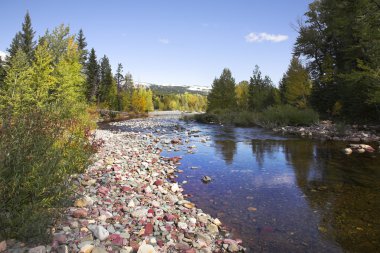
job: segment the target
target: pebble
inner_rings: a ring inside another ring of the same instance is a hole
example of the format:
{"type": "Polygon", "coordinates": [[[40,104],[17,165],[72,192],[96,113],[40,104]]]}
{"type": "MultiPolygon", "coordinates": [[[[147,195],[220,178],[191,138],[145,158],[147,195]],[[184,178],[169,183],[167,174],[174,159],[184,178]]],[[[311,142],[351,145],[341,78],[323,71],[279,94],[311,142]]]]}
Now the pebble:
{"type": "Polygon", "coordinates": [[[99,225],[100,226],[96,226],[92,231],[95,237],[99,239],[101,241],[106,240],[109,236],[110,235],[109,231],[106,230],[103,226],[99,225]]]}
{"type": "MultiPolygon", "coordinates": [[[[88,167],[84,174],[74,176],[80,195],[62,218],[64,219],[54,227],[54,236],[53,244],[45,246],[45,250],[60,253],[75,252],[92,253],[118,252],[122,253],[137,252],[141,253],[166,252],[173,252],[175,247],[177,251],[190,253],[199,252],[223,252],[224,233],[219,233],[219,227],[222,223],[219,219],[215,219],[201,210],[196,208],[195,204],[188,201],[182,193],[182,187],[174,181],[179,171],[176,167],[182,157],[176,156],[169,158],[165,158],[160,155],[162,150],[173,150],[177,148],[186,152],[187,148],[182,142],[172,144],[173,137],[167,137],[175,133],[176,124],[146,119],[137,119],[113,124],[134,129],[149,129],[155,133],[129,132],[112,132],[108,130],[95,130],[95,140],[104,140],[104,144],[92,158],[93,163],[88,167]],[[169,139],[169,143],[160,141],[169,139]],[[167,180],[168,175],[173,182],[167,180]]],[[[2,241],[0,246],[7,249],[11,246],[2,241]]],[[[239,250],[244,249],[238,245],[239,250]]]]}
{"type": "Polygon", "coordinates": [[[31,253],[46,253],[46,247],[44,246],[38,246],[30,249],[29,250],[28,252],[31,253]]]}

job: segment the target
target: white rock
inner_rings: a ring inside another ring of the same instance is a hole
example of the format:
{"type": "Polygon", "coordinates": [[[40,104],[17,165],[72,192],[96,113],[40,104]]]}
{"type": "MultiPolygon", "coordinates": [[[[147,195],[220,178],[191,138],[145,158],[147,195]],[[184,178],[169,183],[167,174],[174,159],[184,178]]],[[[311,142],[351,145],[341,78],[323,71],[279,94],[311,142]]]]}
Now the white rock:
{"type": "Polygon", "coordinates": [[[188,226],[187,225],[186,223],[182,222],[178,222],[178,228],[185,230],[186,230],[188,226]]]}
{"type": "Polygon", "coordinates": [[[179,185],[178,187],[178,183],[173,183],[171,187],[171,191],[174,192],[176,192],[180,190],[179,185]]]}
{"type": "Polygon", "coordinates": [[[139,248],[137,253],[156,253],[156,252],[153,246],[145,243],[145,240],[139,248]]]}
{"type": "Polygon", "coordinates": [[[110,234],[109,233],[103,226],[99,225],[100,226],[96,226],[92,231],[95,237],[102,241],[107,239],[108,238],[110,234]]]}
{"type": "Polygon", "coordinates": [[[217,218],[213,220],[213,223],[218,226],[221,226],[222,225],[221,221],[217,218]]]}
{"type": "Polygon", "coordinates": [[[128,207],[135,207],[135,203],[134,203],[133,199],[131,199],[128,204],[128,207]]]}

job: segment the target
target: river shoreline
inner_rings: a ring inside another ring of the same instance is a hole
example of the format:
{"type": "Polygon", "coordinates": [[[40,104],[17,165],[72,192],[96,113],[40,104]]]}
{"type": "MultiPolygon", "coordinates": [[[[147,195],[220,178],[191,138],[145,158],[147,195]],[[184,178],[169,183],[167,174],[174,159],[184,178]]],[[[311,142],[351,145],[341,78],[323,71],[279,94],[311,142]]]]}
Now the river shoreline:
{"type": "MultiPolygon", "coordinates": [[[[8,252],[29,252],[33,253],[56,252],[60,253],[71,252],[97,253],[102,252],[118,252],[122,253],[133,252],[243,252],[244,248],[240,246],[241,240],[233,240],[228,237],[229,233],[219,220],[211,217],[186,199],[181,185],[169,181],[168,178],[173,178],[178,169],[176,164],[180,161],[179,157],[161,158],[160,135],[156,133],[123,132],[119,133],[108,130],[96,130],[94,134],[96,141],[102,141],[103,145],[92,158],[92,163],[84,174],[73,176],[73,181],[77,188],[77,194],[73,206],[67,209],[62,220],[53,229],[53,242],[48,245],[42,245],[32,248],[27,248],[24,244],[8,239],[8,252]]],[[[170,141],[174,146],[176,141],[170,141]]]]}
{"type": "Polygon", "coordinates": [[[358,143],[358,142],[369,143],[380,142],[380,126],[354,125],[340,125],[334,124],[330,121],[321,121],[320,123],[315,125],[309,126],[289,126],[273,128],[271,129],[276,133],[291,135],[296,135],[296,136],[322,140],[343,141],[358,143]]]}

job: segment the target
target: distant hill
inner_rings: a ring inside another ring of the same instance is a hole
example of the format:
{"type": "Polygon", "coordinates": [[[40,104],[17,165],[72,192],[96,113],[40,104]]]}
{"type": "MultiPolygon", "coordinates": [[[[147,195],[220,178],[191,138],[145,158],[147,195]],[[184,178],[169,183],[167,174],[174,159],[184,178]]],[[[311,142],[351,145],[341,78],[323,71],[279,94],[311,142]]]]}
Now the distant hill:
{"type": "Polygon", "coordinates": [[[182,94],[186,92],[190,93],[195,94],[207,95],[211,89],[210,87],[198,86],[193,86],[167,85],[162,85],[146,83],[138,83],[137,86],[142,85],[150,88],[154,93],[159,94],[174,94],[172,93],[178,94],[182,94]]]}

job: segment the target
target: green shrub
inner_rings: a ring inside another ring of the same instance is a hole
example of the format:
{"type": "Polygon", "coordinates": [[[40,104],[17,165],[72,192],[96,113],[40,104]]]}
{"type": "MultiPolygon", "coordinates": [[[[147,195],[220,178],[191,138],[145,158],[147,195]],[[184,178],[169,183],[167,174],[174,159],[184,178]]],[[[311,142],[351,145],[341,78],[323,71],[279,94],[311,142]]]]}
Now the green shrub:
{"type": "Polygon", "coordinates": [[[0,239],[14,238],[26,241],[33,241],[47,239],[49,234],[48,228],[52,223],[52,218],[57,216],[61,208],[72,192],[69,179],[71,174],[83,172],[88,162],[92,149],[85,132],[86,126],[79,120],[63,120],[59,114],[50,112],[34,111],[15,117],[10,126],[2,128],[0,136],[0,239]]]}
{"type": "Polygon", "coordinates": [[[270,127],[285,126],[289,125],[294,126],[304,126],[313,124],[318,122],[319,118],[318,114],[314,110],[310,109],[299,109],[289,105],[279,105],[277,106],[269,107],[260,114],[258,121],[259,124],[264,127],[270,127]]]}

